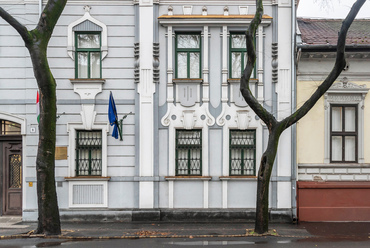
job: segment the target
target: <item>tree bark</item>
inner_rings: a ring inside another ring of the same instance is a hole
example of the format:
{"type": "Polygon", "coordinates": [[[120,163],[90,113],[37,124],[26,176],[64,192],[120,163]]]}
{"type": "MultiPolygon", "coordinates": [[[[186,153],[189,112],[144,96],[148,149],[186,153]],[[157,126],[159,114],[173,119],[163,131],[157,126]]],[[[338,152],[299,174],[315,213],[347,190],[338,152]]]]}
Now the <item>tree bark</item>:
{"type": "Polygon", "coordinates": [[[268,232],[269,212],[269,184],[272,170],[278,147],[278,143],[281,133],[306,115],[308,112],[329,88],[333,84],[344,68],[346,64],[345,57],[345,47],[346,35],[349,28],[358,12],[366,0],[357,0],[343,22],[338,36],[337,49],[337,55],[335,65],[327,77],[308,100],[296,111],[286,118],[278,122],[274,116],[265,109],[254,97],[249,88],[249,80],[255,64],[256,56],[253,41],[256,35],[256,31],[258,26],[261,22],[263,11],[262,0],[256,0],[256,12],[254,17],[246,32],[247,50],[248,57],[247,64],[240,81],[240,91],[251,109],[256,113],[267,126],[269,131],[269,139],[267,148],[262,157],[258,174],[256,211],[255,232],[260,233],[268,232]]]}
{"type": "Polygon", "coordinates": [[[28,31],[26,27],[20,23],[2,8],[0,6],[0,16],[12,26],[20,35],[24,41],[29,52],[33,66],[33,69],[40,93],[40,111],[39,134],[39,141],[36,162],[37,184],[38,212],[38,227],[35,233],[50,235],[57,235],[61,233],[61,229],[55,182],[55,153],[56,131],[56,83],[48,64],[47,55],[47,47],[55,26],[68,0],[49,0],[46,5],[40,17],[38,24],[35,29],[28,31]]]}
{"type": "Polygon", "coordinates": [[[40,110],[39,133],[39,141],[36,161],[37,181],[38,209],[38,227],[35,233],[43,233],[49,235],[61,234],[61,229],[59,212],[57,198],[55,182],[55,153],[56,131],[56,115],[57,111],[56,104],[56,82],[50,70],[46,56],[46,48],[41,48],[36,45],[28,47],[33,65],[34,73],[40,89],[40,110]]]}
{"type": "Polygon", "coordinates": [[[279,139],[282,132],[284,130],[281,123],[274,123],[269,131],[269,135],[268,144],[266,149],[262,156],[258,173],[257,180],[257,198],[256,209],[255,232],[260,234],[268,231],[269,217],[269,187],[271,175],[274,163],[276,157],[279,139]]]}

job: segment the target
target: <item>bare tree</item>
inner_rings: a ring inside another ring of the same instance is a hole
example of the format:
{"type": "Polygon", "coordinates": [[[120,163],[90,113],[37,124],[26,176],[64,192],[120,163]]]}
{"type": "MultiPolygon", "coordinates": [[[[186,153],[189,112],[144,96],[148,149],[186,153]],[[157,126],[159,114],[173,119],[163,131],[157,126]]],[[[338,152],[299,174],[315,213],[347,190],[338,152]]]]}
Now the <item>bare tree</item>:
{"type": "Polygon", "coordinates": [[[40,94],[40,108],[39,139],[36,163],[37,179],[38,215],[38,227],[35,233],[42,233],[48,235],[60,234],[61,230],[60,219],[56,193],[55,178],[55,152],[56,130],[56,83],[49,67],[47,56],[47,47],[55,26],[68,0],[49,0],[46,5],[40,17],[36,28],[30,31],[0,6],[0,16],[16,30],[25,42],[25,46],[28,50],[32,61],[34,74],[37,82],[40,94]]]}
{"type": "Polygon", "coordinates": [[[284,119],[279,121],[259,103],[252,94],[249,88],[249,80],[255,64],[256,59],[256,55],[253,41],[255,37],[257,28],[261,22],[263,11],[263,7],[262,0],[256,0],[256,13],[249,27],[246,32],[247,48],[248,60],[240,81],[240,90],[244,98],[248,104],[267,126],[269,133],[268,143],[265,151],[262,156],[258,173],[257,198],[255,228],[255,232],[260,233],[268,232],[268,205],[269,184],[272,170],[277,151],[279,138],[282,132],[294,124],[308,113],[308,112],[322,96],[331,86],[346,66],[345,53],[345,43],[347,32],[358,12],[366,0],[357,0],[347,16],[344,20],[338,36],[336,60],[333,68],[327,77],[307,101],[302,106],[289,116],[284,119]]]}

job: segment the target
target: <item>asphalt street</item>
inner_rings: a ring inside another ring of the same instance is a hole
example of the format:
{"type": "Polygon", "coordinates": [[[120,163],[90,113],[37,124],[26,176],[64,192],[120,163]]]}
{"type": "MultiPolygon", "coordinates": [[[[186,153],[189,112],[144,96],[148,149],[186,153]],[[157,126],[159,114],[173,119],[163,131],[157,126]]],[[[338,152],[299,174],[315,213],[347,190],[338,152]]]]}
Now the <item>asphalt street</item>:
{"type": "Polygon", "coordinates": [[[154,248],[167,247],[171,248],[194,247],[211,247],[215,248],[232,247],[238,248],[245,247],[268,248],[313,248],[311,247],[318,248],[349,248],[347,247],[355,248],[357,247],[366,248],[370,247],[370,241],[342,240],[310,239],[275,237],[246,237],[240,238],[236,238],[159,238],[127,239],[91,240],[76,240],[46,239],[34,238],[36,239],[23,239],[1,240],[0,245],[1,248],[25,248],[48,247],[81,248],[81,247],[98,248],[134,247],[143,248],[154,248]]]}
{"type": "Polygon", "coordinates": [[[328,248],[333,247],[342,248],[370,247],[370,222],[322,223],[312,223],[290,224],[270,223],[271,235],[265,236],[255,235],[249,232],[253,227],[253,223],[243,222],[206,222],[202,223],[186,222],[111,222],[107,223],[97,222],[80,223],[76,222],[68,222],[62,223],[62,235],[50,237],[44,237],[31,233],[37,227],[36,223],[22,222],[20,218],[8,218],[0,217],[0,248],[62,247],[66,248],[85,247],[93,248],[102,247],[137,247],[141,248],[174,247],[261,247],[288,248],[292,247],[313,248],[319,247],[328,248]]]}

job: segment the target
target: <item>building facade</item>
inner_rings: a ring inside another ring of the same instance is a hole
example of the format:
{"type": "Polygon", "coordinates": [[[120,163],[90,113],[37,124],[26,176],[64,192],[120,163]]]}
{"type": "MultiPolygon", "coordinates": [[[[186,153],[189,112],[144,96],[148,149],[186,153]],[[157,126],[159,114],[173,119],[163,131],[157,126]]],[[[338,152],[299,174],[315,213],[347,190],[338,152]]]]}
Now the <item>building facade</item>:
{"type": "MultiPolygon", "coordinates": [[[[370,201],[368,196],[370,192],[370,166],[369,147],[370,133],[368,129],[369,121],[369,110],[370,98],[368,94],[370,86],[370,74],[369,70],[370,60],[369,20],[355,20],[351,26],[347,35],[346,46],[346,52],[347,66],[337,80],[307,115],[297,125],[298,200],[298,217],[300,221],[370,221],[370,201]]],[[[297,74],[297,102],[298,108],[308,98],[326,77],[334,65],[338,31],[341,25],[342,20],[311,19],[298,19],[298,25],[300,32],[298,42],[299,56],[297,74]]]]}
{"type": "MultiPolygon", "coordinates": [[[[87,219],[92,218],[130,220],[172,220],[186,218],[254,218],[256,195],[256,174],[268,135],[266,127],[245,102],[239,91],[239,79],[246,62],[246,54],[244,33],[255,13],[255,2],[238,0],[226,3],[218,1],[184,1],[140,0],[78,1],[70,0],[58,22],[48,49],[49,62],[57,84],[57,105],[58,109],[56,153],[56,182],[59,206],[62,219],[87,219]],[[113,138],[108,119],[108,103],[110,92],[114,95],[118,116],[122,121],[122,140],[113,138]]],[[[36,174],[35,166],[38,138],[37,109],[36,105],[37,85],[34,78],[30,59],[21,39],[9,25],[0,19],[0,76],[0,117],[1,123],[0,152],[2,178],[1,187],[1,214],[21,214],[24,220],[37,220],[36,174]]],[[[264,15],[255,40],[257,61],[250,87],[259,102],[281,119],[291,114],[293,69],[292,50],[293,11],[291,1],[264,1],[264,15]]],[[[295,217],[295,184],[292,134],[290,129],[282,135],[270,189],[270,203],[272,219],[289,220],[295,217]]],[[[13,2],[1,0],[2,6],[30,29],[35,26],[44,2],[30,0],[13,2]]]]}

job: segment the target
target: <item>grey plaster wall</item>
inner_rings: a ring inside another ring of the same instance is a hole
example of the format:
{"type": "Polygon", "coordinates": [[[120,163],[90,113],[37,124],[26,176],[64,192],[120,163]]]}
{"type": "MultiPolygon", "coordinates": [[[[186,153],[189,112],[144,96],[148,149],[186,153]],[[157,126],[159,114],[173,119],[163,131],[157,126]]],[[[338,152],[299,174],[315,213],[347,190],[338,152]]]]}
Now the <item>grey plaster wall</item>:
{"type": "Polygon", "coordinates": [[[174,184],[174,196],[178,196],[174,198],[174,208],[202,208],[203,206],[203,182],[201,181],[175,181],[174,184]]]}
{"type": "MultiPolygon", "coordinates": [[[[219,178],[222,174],[222,170],[223,166],[230,166],[222,164],[223,154],[229,151],[222,151],[223,138],[222,128],[215,125],[209,132],[209,152],[208,156],[209,162],[209,174],[213,179],[209,181],[208,194],[208,202],[209,208],[222,208],[222,182],[219,178]]],[[[208,59],[209,63],[210,107],[212,113],[217,117],[218,112],[213,110],[221,106],[222,60],[222,29],[223,23],[209,27],[209,37],[202,37],[209,40],[209,55],[208,59]]],[[[174,181],[174,208],[193,208],[202,207],[203,198],[203,182],[191,181],[174,181]]],[[[256,180],[250,180],[248,181],[232,181],[228,182],[228,196],[227,203],[229,208],[255,208],[256,180]]],[[[273,89],[271,83],[271,54],[272,32],[273,30],[272,25],[268,27],[264,27],[263,34],[263,57],[259,58],[263,60],[263,70],[264,96],[266,101],[265,105],[270,106],[273,104],[272,99],[273,89]]],[[[167,55],[168,50],[167,45],[167,27],[160,27],[159,29],[161,82],[159,86],[159,105],[165,108],[167,96],[167,70],[168,66],[167,55]]],[[[223,15],[223,8],[228,5],[230,15],[239,14],[239,5],[246,5],[245,2],[238,1],[219,4],[214,2],[210,3],[208,1],[200,3],[190,3],[193,7],[192,14],[201,14],[203,5],[207,6],[208,15],[223,15]]],[[[159,155],[160,175],[166,176],[168,172],[168,137],[167,128],[163,127],[159,134],[160,140],[159,139],[160,150],[159,155]]],[[[183,15],[183,3],[177,3],[173,1],[171,2],[159,5],[159,16],[168,14],[168,5],[173,6],[173,15],[183,15]]],[[[168,204],[168,183],[162,181],[160,189],[160,207],[166,207],[168,204]]],[[[174,33],[178,30],[203,30],[203,24],[192,27],[173,27],[174,33]]],[[[237,31],[245,31],[247,27],[247,23],[245,27],[228,25],[228,30],[237,31]]],[[[272,17],[272,5],[266,5],[264,12],[272,17]]],[[[249,13],[253,14],[255,10],[255,6],[249,6],[249,13]]],[[[173,55],[173,63],[172,67],[175,71],[175,58],[173,55]]],[[[173,38],[173,46],[175,46],[175,41],[173,38]]]]}
{"type": "MultiPolygon", "coordinates": [[[[131,1],[103,1],[89,1],[85,3],[73,1],[69,1],[54,30],[48,49],[48,58],[51,69],[57,83],[57,105],[59,117],[56,130],[57,134],[56,146],[68,146],[69,138],[67,131],[67,124],[81,122],[81,100],[79,95],[74,92],[70,79],[75,77],[75,62],[67,55],[67,29],[69,24],[82,17],[85,13],[83,8],[87,3],[92,7],[90,12],[91,16],[107,25],[108,33],[108,55],[102,62],[102,76],[106,81],[103,87],[103,92],[97,95],[95,100],[96,122],[107,122],[109,91],[113,92],[117,107],[119,118],[130,112],[135,113],[134,101],[136,96],[134,80],[134,7],[131,1]]],[[[23,158],[24,174],[27,182],[34,182],[33,187],[24,186],[24,192],[26,196],[25,211],[35,211],[37,207],[36,196],[36,179],[35,164],[38,140],[38,127],[36,117],[36,97],[37,85],[33,75],[32,65],[27,51],[24,47],[24,43],[16,31],[0,18],[0,111],[10,113],[27,119],[27,134],[24,138],[26,146],[24,147],[26,156],[23,158]],[[35,133],[30,132],[31,127],[36,129],[35,133]]],[[[123,133],[123,142],[108,136],[108,176],[115,177],[132,177],[123,182],[119,180],[109,183],[108,200],[109,208],[132,208],[134,203],[135,129],[134,115],[130,115],[124,120],[123,133]]],[[[38,5],[36,0],[34,3],[3,5],[2,7],[30,29],[34,28],[38,20],[38,5]]],[[[60,178],[61,183],[57,190],[60,209],[68,209],[68,183],[62,179],[68,175],[68,160],[56,160],[56,177],[60,178]]]]}
{"type": "MultiPolygon", "coordinates": [[[[57,124],[57,146],[68,146],[69,138],[67,131],[67,124],[81,122],[80,114],[82,102],[79,95],[74,92],[70,79],[74,77],[74,61],[67,55],[67,28],[69,24],[82,17],[84,13],[83,7],[88,3],[92,8],[90,12],[93,17],[107,25],[108,31],[108,55],[102,62],[102,76],[106,81],[103,87],[103,92],[97,95],[95,100],[96,122],[107,122],[108,100],[110,90],[114,93],[119,118],[130,112],[136,113],[138,96],[134,82],[134,42],[138,40],[134,33],[139,30],[135,8],[131,0],[119,1],[69,1],[55,29],[48,51],[48,55],[51,69],[57,81],[58,111],[59,118],[57,124]]],[[[36,182],[35,164],[38,139],[38,134],[30,132],[31,128],[37,128],[35,99],[37,87],[28,53],[21,38],[10,26],[0,18],[0,111],[7,112],[27,119],[27,134],[24,138],[26,146],[24,147],[26,156],[23,160],[26,182],[36,182]]],[[[108,176],[112,177],[108,184],[108,209],[138,208],[138,170],[138,132],[138,116],[130,115],[124,121],[122,142],[114,139],[108,133],[108,176]]],[[[158,148],[156,176],[158,175],[154,197],[159,208],[169,208],[169,182],[163,178],[168,175],[169,164],[168,129],[159,123],[167,108],[167,28],[159,26],[156,38],[160,44],[160,82],[157,88],[158,100],[155,107],[158,111],[158,140],[154,141],[158,148]]],[[[208,183],[208,208],[222,208],[222,182],[219,178],[222,174],[222,168],[229,165],[222,164],[223,155],[226,151],[222,150],[223,138],[222,127],[215,125],[209,129],[209,174],[213,178],[208,183]]],[[[209,37],[205,37],[209,42],[209,61],[210,109],[215,118],[221,111],[222,29],[221,24],[209,27],[209,37]]],[[[204,181],[174,181],[174,208],[203,208],[204,200],[204,181]]],[[[244,181],[232,181],[228,181],[228,197],[227,202],[229,208],[255,208],[256,180],[244,181]]],[[[269,106],[273,105],[274,88],[271,83],[271,44],[273,40],[273,25],[264,28],[263,49],[264,89],[265,105],[269,106]]],[[[207,6],[209,15],[213,14],[222,15],[226,4],[229,8],[230,15],[239,14],[239,6],[251,4],[242,0],[230,1],[226,3],[208,0],[201,2],[190,2],[193,6],[193,14],[201,14],[203,5],[207,6]]],[[[38,19],[38,4],[28,3],[24,5],[2,6],[28,27],[33,29],[38,19]]],[[[60,208],[68,212],[68,183],[64,179],[68,174],[68,160],[56,160],[57,189],[60,208]]],[[[31,187],[25,186],[24,191],[26,197],[25,212],[36,217],[36,183],[31,187]]],[[[159,2],[157,15],[167,14],[168,5],[173,5],[174,14],[183,14],[182,8],[184,2],[173,1],[159,2]]],[[[264,12],[272,17],[274,11],[271,5],[265,5],[264,12]]],[[[202,25],[195,27],[187,27],[186,30],[202,30],[202,25]]],[[[245,28],[229,26],[229,29],[243,31],[245,28]]],[[[249,13],[254,13],[255,7],[250,5],[249,13]]]]}

